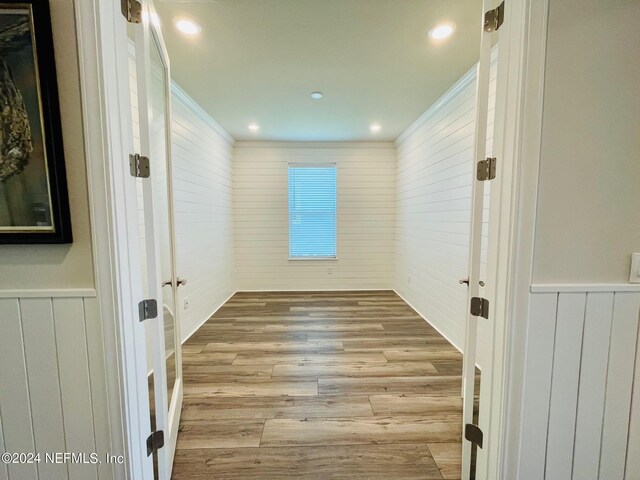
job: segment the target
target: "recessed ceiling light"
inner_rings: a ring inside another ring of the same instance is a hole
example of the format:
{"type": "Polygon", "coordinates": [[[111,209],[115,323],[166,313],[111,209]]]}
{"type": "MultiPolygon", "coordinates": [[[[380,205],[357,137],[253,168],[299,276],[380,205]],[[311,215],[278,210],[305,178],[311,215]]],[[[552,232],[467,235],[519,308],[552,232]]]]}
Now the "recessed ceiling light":
{"type": "Polygon", "coordinates": [[[248,129],[253,132],[256,132],[260,130],[260,126],[259,125],[255,123],[252,123],[248,125],[248,129]]]}
{"type": "Polygon", "coordinates": [[[181,32],[187,35],[198,35],[201,31],[201,26],[193,21],[188,19],[181,18],[176,20],[175,23],[176,28],[181,32]]]}
{"type": "Polygon", "coordinates": [[[428,33],[431,38],[435,40],[441,40],[446,38],[453,34],[456,26],[452,23],[440,23],[433,27],[428,33]]]}
{"type": "Polygon", "coordinates": [[[315,92],[312,92],[310,96],[311,96],[312,99],[318,100],[323,98],[323,93],[318,91],[313,91],[315,92]]]}
{"type": "Polygon", "coordinates": [[[381,126],[380,124],[376,123],[370,125],[370,131],[374,133],[380,132],[382,127],[381,126]]]}

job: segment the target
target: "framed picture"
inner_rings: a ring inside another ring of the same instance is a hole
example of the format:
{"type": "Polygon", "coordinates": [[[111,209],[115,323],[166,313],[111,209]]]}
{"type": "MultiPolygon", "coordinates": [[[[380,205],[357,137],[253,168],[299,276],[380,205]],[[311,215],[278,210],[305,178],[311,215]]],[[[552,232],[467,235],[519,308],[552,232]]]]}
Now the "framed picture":
{"type": "Polygon", "coordinates": [[[72,237],[67,186],[66,179],[51,25],[48,0],[30,0],[22,1],[0,0],[0,243],[9,244],[52,243],[71,243],[72,237]]]}

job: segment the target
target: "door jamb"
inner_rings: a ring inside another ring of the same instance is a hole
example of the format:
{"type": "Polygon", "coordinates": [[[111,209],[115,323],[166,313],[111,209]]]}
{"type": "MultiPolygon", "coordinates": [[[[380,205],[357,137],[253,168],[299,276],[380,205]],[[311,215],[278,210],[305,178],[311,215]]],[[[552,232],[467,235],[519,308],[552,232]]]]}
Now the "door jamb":
{"type": "Polygon", "coordinates": [[[139,256],[137,243],[131,244],[128,239],[132,231],[137,231],[137,211],[128,207],[136,202],[135,183],[130,176],[128,158],[133,148],[133,136],[129,127],[131,111],[129,90],[126,22],[120,11],[119,2],[90,1],[75,2],[82,106],[95,278],[102,325],[107,393],[109,434],[111,453],[124,455],[124,465],[114,465],[113,478],[140,479],[153,477],[152,459],[147,456],[146,439],[150,432],[146,361],[145,342],[144,325],[139,322],[137,302],[141,299],[139,272],[133,266],[139,256]]]}
{"type": "Polygon", "coordinates": [[[495,137],[494,151],[500,166],[500,184],[491,192],[498,190],[499,214],[498,227],[489,249],[489,256],[495,258],[488,267],[493,269],[492,315],[490,321],[496,322],[496,340],[494,346],[494,372],[490,388],[490,410],[486,442],[487,454],[477,474],[480,479],[508,479],[517,478],[521,432],[523,381],[529,294],[532,272],[540,154],[548,8],[549,0],[506,0],[505,19],[500,36],[495,137]]]}

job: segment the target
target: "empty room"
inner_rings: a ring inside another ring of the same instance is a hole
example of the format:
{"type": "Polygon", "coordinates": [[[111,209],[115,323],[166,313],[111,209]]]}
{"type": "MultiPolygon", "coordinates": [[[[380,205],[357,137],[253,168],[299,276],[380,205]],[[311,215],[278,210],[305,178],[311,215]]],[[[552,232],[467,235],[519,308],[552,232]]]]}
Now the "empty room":
{"type": "Polygon", "coordinates": [[[504,0],[0,0],[0,325],[0,480],[48,479],[273,479],[640,480],[640,213],[638,58],[640,51],[640,3],[626,0],[504,0]]]}

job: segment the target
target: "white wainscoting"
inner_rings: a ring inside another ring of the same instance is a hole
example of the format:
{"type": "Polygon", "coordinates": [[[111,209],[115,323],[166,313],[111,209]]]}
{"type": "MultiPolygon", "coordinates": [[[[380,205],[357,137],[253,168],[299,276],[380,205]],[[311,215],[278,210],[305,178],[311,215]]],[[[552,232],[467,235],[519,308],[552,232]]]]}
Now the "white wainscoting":
{"type": "Polygon", "coordinates": [[[238,290],[296,290],[389,289],[393,288],[396,150],[391,142],[238,142],[235,149],[234,168],[235,271],[238,290]],[[288,231],[288,179],[287,170],[289,162],[304,163],[337,162],[337,260],[289,260],[288,231]]]}
{"type": "MultiPolygon", "coordinates": [[[[457,347],[461,349],[464,342],[467,305],[467,289],[458,283],[460,279],[468,277],[472,184],[475,161],[473,157],[475,128],[476,92],[476,66],[466,74],[396,141],[398,159],[397,170],[395,290],[419,311],[427,320],[457,347]]],[[[497,49],[492,56],[487,143],[487,155],[492,151],[494,106],[495,102],[497,49]]],[[[484,232],[482,256],[483,260],[482,273],[486,265],[489,203],[488,187],[485,196],[484,232]]],[[[479,344],[482,344],[482,325],[479,344]]]]}
{"type": "Polygon", "coordinates": [[[104,454],[111,451],[109,432],[104,429],[109,423],[108,416],[102,330],[98,303],[95,296],[75,297],[54,290],[46,297],[42,290],[20,298],[11,298],[3,294],[0,299],[0,318],[2,322],[2,334],[0,338],[0,411],[0,451],[5,452],[40,452],[43,457],[40,464],[0,466],[0,479],[23,480],[39,479],[54,480],[58,479],[93,480],[113,478],[113,468],[104,462],[104,454]],[[53,464],[44,462],[44,454],[57,452],[99,453],[102,465],[64,464],[53,464]]]}
{"type": "Polygon", "coordinates": [[[628,440],[638,436],[638,390],[636,364],[638,353],[638,329],[640,310],[640,291],[615,291],[615,284],[607,290],[606,285],[585,286],[581,292],[578,285],[567,286],[537,286],[531,295],[525,362],[523,424],[519,461],[519,480],[557,479],[590,480],[638,480],[638,444],[628,440]],[[636,393],[632,403],[632,392],[635,387],[636,393]],[[634,419],[630,418],[634,403],[634,419]]]}

